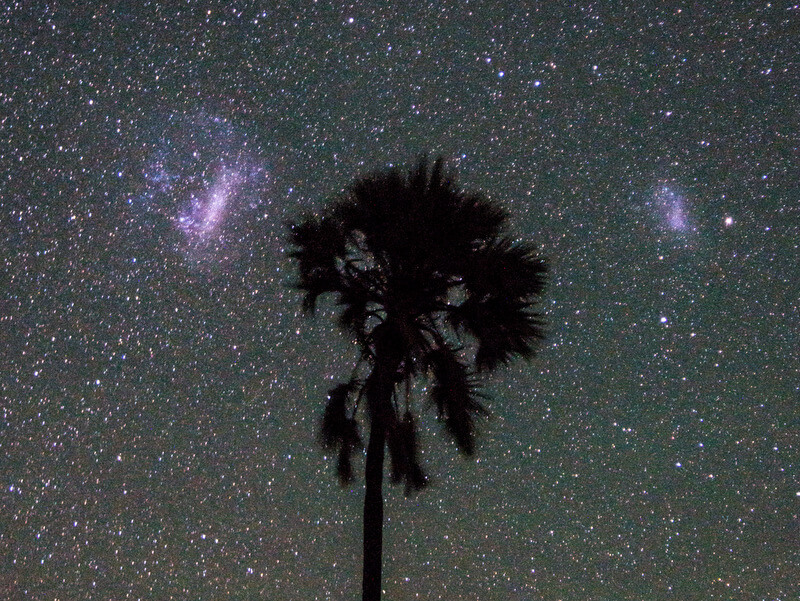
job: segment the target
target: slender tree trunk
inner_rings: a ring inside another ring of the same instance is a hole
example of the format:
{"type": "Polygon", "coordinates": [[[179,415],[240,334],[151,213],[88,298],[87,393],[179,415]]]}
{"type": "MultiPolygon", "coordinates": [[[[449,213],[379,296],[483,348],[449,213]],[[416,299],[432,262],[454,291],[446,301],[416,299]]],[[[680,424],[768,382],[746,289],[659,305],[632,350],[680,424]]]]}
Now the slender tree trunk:
{"type": "Polygon", "coordinates": [[[363,524],[363,554],[362,601],[380,601],[382,576],[383,510],[382,486],[387,428],[392,407],[392,394],[397,381],[397,373],[402,361],[402,338],[397,327],[388,320],[373,330],[373,336],[375,343],[375,362],[372,370],[365,383],[365,390],[370,421],[370,434],[367,450],[365,474],[365,490],[363,524]]]}
{"type": "Polygon", "coordinates": [[[373,427],[371,431],[367,449],[365,477],[365,489],[363,524],[363,562],[362,601],[379,601],[381,597],[382,556],[383,499],[382,494],[383,472],[386,433],[384,427],[373,427]]]}

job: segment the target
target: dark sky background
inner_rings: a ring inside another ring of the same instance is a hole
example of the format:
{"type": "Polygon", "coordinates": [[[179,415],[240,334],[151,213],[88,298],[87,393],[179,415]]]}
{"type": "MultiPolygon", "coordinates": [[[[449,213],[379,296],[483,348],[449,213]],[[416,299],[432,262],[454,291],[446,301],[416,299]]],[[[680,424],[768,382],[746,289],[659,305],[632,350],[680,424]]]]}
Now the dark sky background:
{"type": "Polygon", "coordinates": [[[482,191],[511,210],[516,232],[540,244],[553,269],[545,302],[550,335],[532,364],[514,363],[489,383],[491,419],[482,424],[478,460],[463,460],[428,411],[424,417],[423,457],[434,485],[409,500],[395,487],[387,492],[384,584],[386,600],[577,601],[796,600],[800,586],[800,286],[798,264],[800,234],[798,6],[791,2],[436,2],[335,4],[311,2],[74,3],[5,3],[0,19],[0,481],[0,598],[15,600],[356,599],[360,593],[361,485],[343,490],[314,439],[326,390],[351,371],[356,349],[332,327],[330,307],[304,320],[285,250],[284,222],[323,205],[358,175],[428,153],[445,155],[466,188],[482,191]]]}

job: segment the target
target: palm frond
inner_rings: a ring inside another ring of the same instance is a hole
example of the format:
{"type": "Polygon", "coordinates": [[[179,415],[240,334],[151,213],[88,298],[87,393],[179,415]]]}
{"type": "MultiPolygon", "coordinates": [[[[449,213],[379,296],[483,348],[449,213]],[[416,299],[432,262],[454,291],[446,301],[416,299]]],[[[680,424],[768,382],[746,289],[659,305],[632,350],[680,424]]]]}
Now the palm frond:
{"type": "Polygon", "coordinates": [[[355,477],[354,476],[352,464],[352,455],[356,447],[343,444],[339,450],[337,461],[337,472],[341,486],[344,486],[354,481],[355,477]]]}
{"type": "Polygon", "coordinates": [[[425,487],[428,481],[419,463],[419,447],[416,424],[413,415],[407,411],[402,420],[395,419],[386,432],[391,466],[391,481],[395,484],[405,481],[405,492],[406,496],[425,487]]]}
{"type": "Polygon", "coordinates": [[[449,310],[448,320],[457,328],[469,332],[477,342],[475,364],[478,371],[490,371],[518,356],[527,359],[534,355],[537,343],[545,337],[544,322],[541,315],[532,310],[529,302],[503,297],[491,297],[485,300],[469,299],[460,305],[449,310]]]}
{"type": "Polygon", "coordinates": [[[428,218],[422,223],[426,229],[433,230],[436,236],[443,242],[442,247],[447,248],[452,252],[479,241],[490,240],[499,234],[507,220],[508,214],[501,206],[489,200],[481,194],[464,192],[458,187],[454,175],[444,171],[444,160],[440,156],[432,164],[427,157],[423,155],[412,170],[410,179],[417,182],[424,182],[425,186],[420,193],[422,199],[421,208],[428,218]]]}
{"type": "Polygon", "coordinates": [[[343,307],[337,321],[341,328],[354,334],[359,344],[364,345],[367,335],[367,324],[370,317],[374,312],[370,310],[370,304],[374,302],[368,290],[360,285],[354,285],[354,281],[350,280],[340,293],[337,302],[339,306],[343,307]]]}
{"type": "Polygon", "coordinates": [[[451,177],[444,172],[443,161],[439,159],[432,163],[423,156],[406,174],[396,169],[369,175],[356,181],[336,208],[335,213],[348,230],[358,230],[364,235],[367,245],[377,257],[383,257],[395,276],[418,280],[430,278],[433,273],[448,269],[451,259],[461,256],[498,235],[507,219],[507,212],[481,195],[464,193],[456,185],[451,177]]]}
{"type": "Polygon", "coordinates": [[[490,241],[500,234],[507,221],[508,214],[501,206],[478,194],[455,193],[449,192],[452,197],[449,201],[437,200],[436,204],[441,207],[443,214],[441,220],[444,224],[442,235],[443,247],[450,250],[448,256],[455,259],[468,254],[471,249],[483,243],[490,241]]]}
{"type": "Polygon", "coordinates": [[[336,220],[328,217],[318,218],[310,216],[300,223],[289,225],[290,233],[290,241],[294,248],[288,255],[298,260],[298,279],[295,286],[304,292],[303,309],[310,312],[314,311],[317,299],[321,294],[339,291],[342,286],[342,280],[337,261],[344,257],[346,250],[344,234],[336,220]]]}
{"type": "Polygon", "coordinates": [[[547,266],[546,261],[539,256],[534,245],[523,243],[515,243],[507,237],[500,237],[464,256],[464,284],[466,293],[471,297],[481,299],[492,296],[502,296],[520,300],[528,300],[539,296],[543,292],[546,282],[547,266]]]}
{"type": "Polygon", "coordinates": [[[488,411],[477,401],[477,386],[466,365],[460,361],[454,352],[448,348],[438,348],[429,353],[427,358],[429,367],[434,379],[431,389],[431,397],[445,426],[446,431],[452,436],[458,447],[465,455],[472,455],[474,451],[475,423],[474,418],[478,415],[488,415],[488,411]]]}
{"type": "Polygon", "coordinates": [[[475,250],[464,259],[462,286],[463,301],[450,303],[446,308],[448,322],[458,331],[470,333],[477,340],[476,366],[479,371],[491,370],[517,356],[527,358],[533,356],[537,344],[544,336],[544,323],[540,314],[535,311],[534,307],[546,284],[547,265],[532,245],[521,243],[516,244],[506,237],[500,237],[475,250]]]}
{"type": "Polygon", "coordinates": [[[357,381],[352,381],[338,385],[328,392],[328,399],[322,419],[320,431],[320,442],[323,448],[330,450],[338,450],[337,469],[340,481],[343,485],[353,480],[353,474],[351,458],[353,452],[363,447],[356,420],[348,414],[349,405],[351,396],[358,386],[357,381]]]}

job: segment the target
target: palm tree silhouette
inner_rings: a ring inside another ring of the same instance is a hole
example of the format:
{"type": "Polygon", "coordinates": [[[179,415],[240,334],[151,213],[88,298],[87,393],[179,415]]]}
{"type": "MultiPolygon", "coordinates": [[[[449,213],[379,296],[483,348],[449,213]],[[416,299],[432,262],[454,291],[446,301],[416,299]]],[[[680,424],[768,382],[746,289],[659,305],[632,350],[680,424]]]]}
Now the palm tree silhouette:
{"type": "Polygon", "coordinates": [[[444,171],[441,157],[432,164],[424,157],[405,173],[395,168],[357,179],[343,196],[333,201],[320,216],[310,215],[290,226],[291,255],[298,262],[298,288],[304,293],[303,308],[313,313],[318,297],[330,292],[337,295],[339,325],[356,338],[359,354],[352,377],[329,391],[319,438],[324,448],[338,451],[338,473],[343,484],[353,480],[352,453],[363,448],[357,418],[364,398],[369,429],[365,470],[362,601],[379,601],[381,593],[384,458],[388,447],[392,483],[405,483],[406,494],[424,487],[428,481],[419,462],[417,430],[410,394],[412,381],[419,377],[428,379],[430,397],[446,430],[464,455],[474,454],[475,418],[487,413],[479,401],[478,377],[517,356],[528,358],[534,354],[536,342],[543,337],[543,321],[535,309],[545,286],[546,264],[529,243],[515,242],[505,230],[509,214],[482,195],[462,191],[444,171]],[[368,372],[364,379],[359,376],[365,365],[368,372]]]}

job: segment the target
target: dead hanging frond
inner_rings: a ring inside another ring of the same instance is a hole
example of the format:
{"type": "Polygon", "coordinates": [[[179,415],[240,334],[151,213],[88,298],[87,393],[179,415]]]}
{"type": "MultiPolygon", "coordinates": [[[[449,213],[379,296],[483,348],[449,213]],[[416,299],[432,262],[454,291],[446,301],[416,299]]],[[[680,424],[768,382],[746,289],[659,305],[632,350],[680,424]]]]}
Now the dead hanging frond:
{"type": "Polygon", "coordinates": [[[328,392],[328,398],[322,420],[319,437],[321,445],[328,450],[338,450],[337,472],[342,485],[349,483],[354,479],[351,459],[354,451],[362,448],[363,444],[358,429],[357,423],[349,409],[352,394],[358,387],[358,382],[354,379],[346,383],[338,385],[328,392]]]}
{"type": "Polygon", "coordinates": [[[406,496],[425,487],[428,481],[419,463],[419,445],[416,425],[413,415],[407,410],[402,420],[395,420],[387,430],[387,442],[389,450],[391,469],[391,481],[396,484],[404,482],[406,496]]]}
{"type": "Polygon", "coordinates": [[[462,363],[452,350],[446,347],[432,351],[427,357],[430,371],[434,379],[431,389],[431,397],[437,409],[439,418],[443,421],[446,430],[453,438],[461,452],[468,456],[473,455],[475,448],[475,416],[488,415],[488,411],[478,402],[477,384],[466,365],[462,363]]]}

